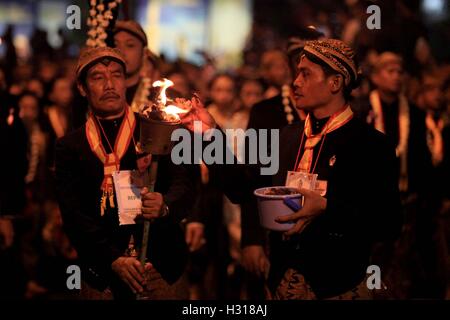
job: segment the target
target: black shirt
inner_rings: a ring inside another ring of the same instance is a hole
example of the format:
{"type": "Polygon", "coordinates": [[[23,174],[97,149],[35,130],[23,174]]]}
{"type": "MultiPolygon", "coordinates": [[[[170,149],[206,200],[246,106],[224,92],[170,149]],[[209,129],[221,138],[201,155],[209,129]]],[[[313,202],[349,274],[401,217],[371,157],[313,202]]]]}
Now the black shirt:
{"type": "Polygon", "coordinates": [[[398,145],[399,139],[399,101],[397,100],[391,103],[388,103],[381,101],[383,113],[383,119],[385,126],[385,132],[389,140],[394,146],[398,145]]]}
{"type": "Polygon", "coordinates": [[[112,151],[110,148],[109,144],[111,144],[111,147],[114,148],[115,141],[119,130],[121,125],[124,118],[124,114],[120,117],[115,119],[109,120],[98,120],[98,121],[103,129],[100,129],[100,133],[102,138],[102,143],[107,153],[111,153],[112,151]],[[106,138],[105,136],[106,133],[106,138]]]}
{"type": "Polygon", "coordinates": [[[313,115],[314,114],[310,113],[310,118],[312,126],[312,133],[315,135],[321,132],[323,128],[330,118],[331,117],[328,117],[320,119],[316,119],[313,115]]]}

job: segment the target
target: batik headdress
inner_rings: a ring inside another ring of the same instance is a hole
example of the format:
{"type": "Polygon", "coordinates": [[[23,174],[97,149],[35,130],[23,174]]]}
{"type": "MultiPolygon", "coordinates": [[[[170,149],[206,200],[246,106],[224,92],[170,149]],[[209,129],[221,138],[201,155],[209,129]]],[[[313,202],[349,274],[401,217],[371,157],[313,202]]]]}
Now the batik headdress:
{"type": "Polygon", "coordinates": [[[76,70],[77,79],[79,79],[85,70],[86,71],[91,66],[97,62],[103,59],[111,59],[116,61],[122,65],[125,71],[126,67],[125,59],[122,53],[117,49],[104,46],[105,47],[86,47],[81,50],[76,70]]]}
{"type": "Polygon", "coordinates": [[[325,63],[333,69],[344,76],[345,86],[351,86],[357,82],[359,73],[354,60],[355,54],[352,48],[345,44],[343,41],[335,39],[326,39],[322,40],[317,40],[307,41],[303,50],[308,53],[316,57],[325,63]]]}

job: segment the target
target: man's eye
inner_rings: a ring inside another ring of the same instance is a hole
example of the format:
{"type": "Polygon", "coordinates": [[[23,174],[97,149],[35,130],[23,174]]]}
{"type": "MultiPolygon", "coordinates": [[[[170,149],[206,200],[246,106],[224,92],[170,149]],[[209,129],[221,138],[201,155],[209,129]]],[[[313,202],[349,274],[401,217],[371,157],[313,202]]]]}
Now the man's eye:
{"type": "Polygon", "coordinates": [[[120,72],[115,72],[112,74],[116,77],[121,77],[122,75],[122,73],[120,72]]]}
{"type": "Polygon", "coordinates": [[[103,79],[102,78],[102,76],[98,75],[94,76],[91,78],[96,81],[99,80],[103,79]]]}

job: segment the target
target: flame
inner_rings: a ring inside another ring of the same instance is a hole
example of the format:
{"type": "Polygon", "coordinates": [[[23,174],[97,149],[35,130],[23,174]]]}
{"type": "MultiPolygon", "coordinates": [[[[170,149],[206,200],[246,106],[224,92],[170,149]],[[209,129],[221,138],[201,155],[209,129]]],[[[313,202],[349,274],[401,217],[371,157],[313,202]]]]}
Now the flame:
{"type": "Polygon", "coordinates": [[[171,80],[167,79],[162,79],[164,80],[159,80],[155,81],[152,85],[154,87],[161,87],[161,89],[160,93],[158,97],[158,106],[160,110],[167,114],[167,115],[171,121],[176,121],[180,120],[179,114],[182,113],[186,113],[190,111],[181,108],[174,105],[167,105],[166,107],[167,101],[166,90],[171,86],[175,85],[174,84],[171,80]]]}
{"type": "Polygon", "coordinates": [[[176,115],[182,113],[186,113],[190,110],[186,110],[178,107],[174,105],[168,105],[162,110],[168,114],[176,115]]]}
{"type": "Polygon", "coordinates": [[[154,87],[162,87],[160,94],[158,98],[159,101],[162,106],[165,106],[167,102],[166,90],[171,86],[175,85],[174,84],[171,80],[164,78],[163,80],[159,80],[155,81],[152,85],[154,87]]]}

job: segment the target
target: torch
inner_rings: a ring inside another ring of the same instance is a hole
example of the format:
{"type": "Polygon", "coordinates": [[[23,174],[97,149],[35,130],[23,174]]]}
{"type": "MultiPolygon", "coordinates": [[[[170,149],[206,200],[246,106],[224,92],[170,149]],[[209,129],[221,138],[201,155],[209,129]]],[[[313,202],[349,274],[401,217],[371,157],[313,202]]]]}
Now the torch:
{"type": "MultiPolygon", "coordinates": [[[[153,82],[153,87],[161,87],[157,100],[151,105],[142,105],[139,111],[140,119],[140,143],[142,151],[152,155],[151,159],[151,163],[149,167],[149,191],[153,193],[156,180],[158,165],[158,156],[170,154],[173,144],[171,137],[173,131],[180,127],[181,122],[178,114],[190,112],[189,111],[167,103],[172,102],[166,98],[166,89],[174,84],[169,79],[164,79],[153,82]]],[[[144,266],[146,258],[150,228],[150,221],[145,220],[143,234],[140,256],[140,261],[144,266]]]]}

